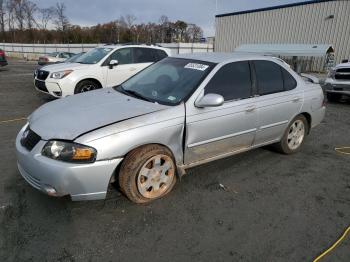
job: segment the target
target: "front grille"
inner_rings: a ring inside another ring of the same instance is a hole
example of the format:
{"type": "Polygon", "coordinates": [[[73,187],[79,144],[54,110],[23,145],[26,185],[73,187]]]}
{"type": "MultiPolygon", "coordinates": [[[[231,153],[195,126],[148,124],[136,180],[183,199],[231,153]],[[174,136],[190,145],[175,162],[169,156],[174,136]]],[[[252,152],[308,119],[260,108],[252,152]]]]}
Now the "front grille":
{"type": "Polygon", "coordinates": [[[37,79],[42,80],[46,80],[47,76],[48,78],[49,73],[48,71],[40,70],[38,70],[37,75],[37,79]]]}
{"type": "Polygon", "coordinates": [[[22,143],[20,144],[28,150],[31,151],[35,146],[41,139],[42,138],[29,128],[27,128],[23,133],[23,135],[20,142],[22,143]]]}
{"type": "Polygon", "coordinates": [[[41,81],[36,79],[35,82],[35,86],[40,90],[44,92],[47,92],[48,94],[48,88],[47,90],[46,85],[44,81],[41,81]]]}
{"type": "Polygon", "coordinates": [[[341,69],[337,69],[335,73],[335,77],[334,78],[338,80],[350,80],[350,68],[339,68],[341,69]]]}

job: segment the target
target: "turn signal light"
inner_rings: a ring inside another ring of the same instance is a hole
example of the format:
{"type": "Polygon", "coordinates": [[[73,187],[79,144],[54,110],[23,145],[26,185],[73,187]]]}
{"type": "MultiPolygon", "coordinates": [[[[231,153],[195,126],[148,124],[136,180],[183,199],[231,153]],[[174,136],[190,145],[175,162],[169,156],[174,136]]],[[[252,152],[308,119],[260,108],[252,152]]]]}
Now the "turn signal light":
{"type": "Polygon", "coordinates": [[[90,159],[94,157],[94,152],[92,152],[92,150],[88,148],[76,148],[74,151],[72,158],[72,159],[77,160],[86,160],[90,159]]]}

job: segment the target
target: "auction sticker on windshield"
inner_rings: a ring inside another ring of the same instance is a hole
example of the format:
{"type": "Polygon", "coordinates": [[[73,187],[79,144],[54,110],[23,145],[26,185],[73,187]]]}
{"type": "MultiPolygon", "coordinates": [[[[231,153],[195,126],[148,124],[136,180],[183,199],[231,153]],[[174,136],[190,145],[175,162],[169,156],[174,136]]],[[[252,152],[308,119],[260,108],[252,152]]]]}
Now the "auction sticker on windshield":
{"type": "Polygon", "coordinates": [[[189,63],[183,68],[193,69],[203,71],[204,71],[210,66],[206,65],[197,63],[189,63]]]}

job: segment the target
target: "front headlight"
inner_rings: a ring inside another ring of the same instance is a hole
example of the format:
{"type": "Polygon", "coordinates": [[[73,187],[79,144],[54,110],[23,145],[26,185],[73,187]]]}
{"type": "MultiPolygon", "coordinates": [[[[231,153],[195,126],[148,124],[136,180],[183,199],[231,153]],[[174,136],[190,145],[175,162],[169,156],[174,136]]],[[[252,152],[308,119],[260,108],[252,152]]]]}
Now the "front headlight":
{"type": "Polygon", "coordinates": [[[61,79],[65,77],[74,71],[72,70],[64,70],[66,71],[53,72],[50,76],[50,78],[59,79],[61,79]]]}
{"type": "Polygon", "coordinates": [[[66,162],[79,163],[93,163],[96,159],[97,152],[94,148],[87,146],[75,143],[68,142],[62,141],[57,141],[53,140],[47,142],[42,150],[42,155],[48,157],[52,159],[58,160],[66,162]]]}

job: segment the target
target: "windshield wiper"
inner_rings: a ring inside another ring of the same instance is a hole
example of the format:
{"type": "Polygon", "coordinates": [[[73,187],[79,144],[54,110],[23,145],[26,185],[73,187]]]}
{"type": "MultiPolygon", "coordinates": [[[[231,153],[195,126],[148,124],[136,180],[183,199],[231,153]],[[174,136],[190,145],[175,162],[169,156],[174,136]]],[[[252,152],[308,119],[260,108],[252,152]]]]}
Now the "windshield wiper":
{"type": "Polygon", "coordinates": [[[149,102],[153,102],[153,101],[137,92],[133,90],[127,90],[122,87],[122,85],[118,85],[120,86],[115,87],[116,90],[121,92],[127,95],[130,95],[136,98],[138,98],[149,102]]]}

